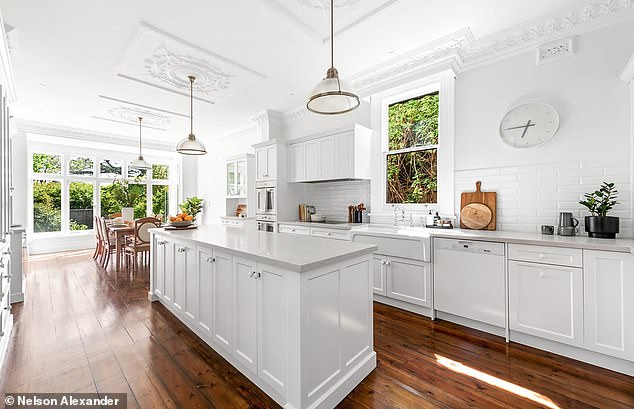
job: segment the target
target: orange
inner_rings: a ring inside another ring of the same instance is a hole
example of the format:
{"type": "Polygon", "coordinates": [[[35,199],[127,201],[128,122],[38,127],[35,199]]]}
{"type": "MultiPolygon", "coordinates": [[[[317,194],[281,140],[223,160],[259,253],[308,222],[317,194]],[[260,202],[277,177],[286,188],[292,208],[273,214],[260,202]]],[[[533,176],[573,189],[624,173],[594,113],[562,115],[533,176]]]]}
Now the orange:
{"type": "Polygon", "coordinates": [[[177,217],[175,220],[175,222],[182,222],[183,220],[183,218],[181,217],[177,217]]]}
{"type": "Polygon", "coordinates": [[[184,217],[184,220],[187,221],[192,221],[193,219],[193,217],[188,215],[184,217]]]}

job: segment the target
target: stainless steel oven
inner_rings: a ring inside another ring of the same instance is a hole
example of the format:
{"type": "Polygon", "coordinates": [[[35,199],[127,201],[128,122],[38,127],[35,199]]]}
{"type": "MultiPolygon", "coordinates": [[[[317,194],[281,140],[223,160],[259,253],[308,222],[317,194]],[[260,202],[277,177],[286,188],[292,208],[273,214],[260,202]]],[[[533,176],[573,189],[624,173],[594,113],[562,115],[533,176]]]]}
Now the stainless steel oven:
{"type": "Polygon", "coordinates": [[[276,232],[276,227],[277,223],[275,222],[261,221],[257,221],[257,230],[261,231],[272,232],[276,232]]]}
{"type": "Polygon", "coordinates": [[[276,215],[276,188],[274,182],[259,182],[256,186],[256,218],[261,215],[276,215]]]}

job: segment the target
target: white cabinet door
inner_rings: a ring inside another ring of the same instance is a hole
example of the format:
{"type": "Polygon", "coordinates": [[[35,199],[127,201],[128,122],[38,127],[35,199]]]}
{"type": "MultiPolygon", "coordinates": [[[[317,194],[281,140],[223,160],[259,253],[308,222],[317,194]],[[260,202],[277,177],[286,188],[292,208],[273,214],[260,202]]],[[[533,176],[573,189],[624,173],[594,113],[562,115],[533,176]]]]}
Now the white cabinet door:
{"type": "Polygon", "coordinates": [[[267,147],[267,155],[266,153],[267,159],[267,163],[266,180],[277,180],[277,145],[271,145],[267,147]]]}
{"type": "Polygon", "coordinates": [[[325,138],[321,138],[317,141],[319,141],[320,156],[319,157],[319,179],[329,179],[333,178],[334,174],[334,146],[333,137],[327,137],[325,138]]]}
{"type": "Polygon", "coordinates": [[[301,181],[305,179],[305,174],[304,176],[305,168],[304,143],[297,143],[289,145],[289,181],[294,182],[301,181]]]}
{"type": "Polygon", "coordinates": [[[257,374],[257,290],[256,265],[252,261],[236,257],[234,260],[235,282],[234,297],[234,347],[232,352],[235,357],[239,361],[253,372],[257,374]]]}
{"type": "Polygon", "coordinates": [[[584,278],[584,346],[594,351],[625,359],[634,360],[634,255],[630,254],[599,251],[583,250],[584,278]]]}
{"type": "Polygon", "coordinates": [[[232,344],[233,301],[233,263],[230,255],[216,251],[214,253],[215,261],[213,267],[212,294],[212,328],[213,334],[212,341],[231,352],[232,344]]]}
{"type": "Polygon", "coordinates": [[[257,284],[257,316],[258,375],[279,393],[284,396],[287,382],[287,358],[288,327],[287,318],[288,314],[287,307],[287,285],[285,273],[281,270],[266,266],[258,266],[259,277],[255,280],[257,284]]]}
{"type": "Polygon", "coordinates": [[[154,276],[153,279],[153,283],[154,287],[153,291],[155,295],[161,298],[164,296],[165,280],[165,245],[162,237],[154,234],[154,245],[153,264],[152,268],[154,276]]]}
{"type": "Polygon", "coordinates": [[[354,158],[355,158],[354,151],[354,132],[345,132],[347,133],[338,134],[333,137],[334,149],[334,172],[333,177],[338,179],[341,178],[350,178],[354,177],[354,165],[355,167],[354,158]]]}
{"type": "Polygon", "coordinates": [[[198,321],[198,327],[210,340],[212,337],[213,285],[213,271],[215,262],[211,250],[203,249],[198,249],[198,298],[199,302],[198,321]]]}
{"type": "Polygon", "coordinates": [[[582,269],[576,268],[515,261],[509,261],[509,301],[510,329],[516,331],[564,343],[575,345],[581,345],[583,338],[582,328],[583,306],[583,284],[582,269]]]}
{"type": "Polygon", "coordinates": [[[372,258],[373,284],[373,292],[382,295],[386,296],[386,258],[382,256],[373,255],[372,258]]]}
{"type": "Polygon", "coordinates": [[[185,277],[187,266],[187,254],[190,249],[181,243],[175,243],[174,264],[174,283],[173,281],[174,290],[172,304],[175,309],[181,312],[184,310],[185,302],[185,277]]]}
{"type": "Polygon", "coordinates": [[[184,255],[185,263],[183,272],[184,284],[184,299],[183,310],[186,319],[193,323],[197,323],[198,316],[199,288],[197,254],[195,249],[185,247],[184,255]]]}
{"type": "Polygon", "coordinates": [[[175,266],[174,264],[175,244],[168,240],[164,240],[163,250],[164,252],[163,256],[164,260],[164,282],[165,284],[163,298],[169,303],[173,303],[174,295],[175,266]]]}
{"type": "Polygon", "coordinates": [[[429,285],[430,276],[428,263],[405,259],[388,257],[386,261],[387,265],[386,286],[387,296],[393,298],[423,306],[430,306],[429,285]]]}
{"type": "Polygon", "coordinates": [[[306,180],[318,180],[320,177],[320,168],[321,164],[320,151],[320,143],[319,138],[315,140],[307,141],[305,144],[305,176],[306,180]]]}
{"type": "Polygon", "coordinates": [[[255,150],[256,162],[256,178],[259,182],[259,180],[266,180],[267,170],[268,166],[267,161],[267,147],[262,147],[255,150]]]}

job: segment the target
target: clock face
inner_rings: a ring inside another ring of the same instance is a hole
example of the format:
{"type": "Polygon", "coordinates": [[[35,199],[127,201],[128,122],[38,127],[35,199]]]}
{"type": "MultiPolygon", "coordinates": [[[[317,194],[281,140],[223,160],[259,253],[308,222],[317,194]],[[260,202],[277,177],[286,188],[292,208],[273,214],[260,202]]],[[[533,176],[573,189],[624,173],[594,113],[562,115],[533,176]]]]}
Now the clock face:
{"type": "Polygon", "coordinates": [[[536,146],[545,142],[551,139],[557,131],[559,126],[559,116],[556,110],[552,106],[539,102],[534,103],[529,103],[520,105],[510,110],[503,118],[500,125],[500,136],[504,142],[511,146],[519,148],[527,148],[536,146]]]}

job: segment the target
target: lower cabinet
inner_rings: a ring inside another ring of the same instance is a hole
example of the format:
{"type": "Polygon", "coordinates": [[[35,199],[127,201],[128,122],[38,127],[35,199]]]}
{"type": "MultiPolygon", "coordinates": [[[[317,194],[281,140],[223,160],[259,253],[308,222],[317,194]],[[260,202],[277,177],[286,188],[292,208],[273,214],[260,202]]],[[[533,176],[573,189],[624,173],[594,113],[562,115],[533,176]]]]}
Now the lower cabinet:
{"type": "Polygon", "coordinates": [[[212,275],[212,287],[211,291],[212,305],[212,341],[231,352],[233,348],[233,323],[234,275],[232,257],[224,255],[220,253],[214,253],[215,260],[212,275]]]}
{"type": "Polygon", "coordinates": [[[257,372],[257,275],[256,266],[254,262],[236,257],[234,261],[235,286],[234,291],[235,296],[234,301],[234,306],[235,316],[233,322],[234,346],[232,352],[239,361],[253,372],[257,372]]]}
{"type": "Polygon", "coordinates": [[[374,293],[418,305],[427,307],[431,307],[430,292],[430,272],[429,263],[421,261],[413,260],[397,257],[373,255],[373,289],[374,293]]]}
{"type": "Polygon", "coordinates": [[[208,338],[212,339],[213,306],[213,302],[210,296],[213,292],[213,274],[216,263],[211,249],[199,248],[197,252],[198,256],[198,291],[199,309],[197,326],[208,338]]]}
{"type": "Polygon", "coordinates": [[[584,346],[593,351],[629,360],[634,361],[634,255],[614,252],[584,250],[583,254],[584,276],[584,346]]]}
{"type": "Polygon", "coordinates": [[[581,346],[583,342],[583,269],[577,268],[518,261],[509,261],[509,321],[511,330],[520,332],[576,346],[581,346]]]}

